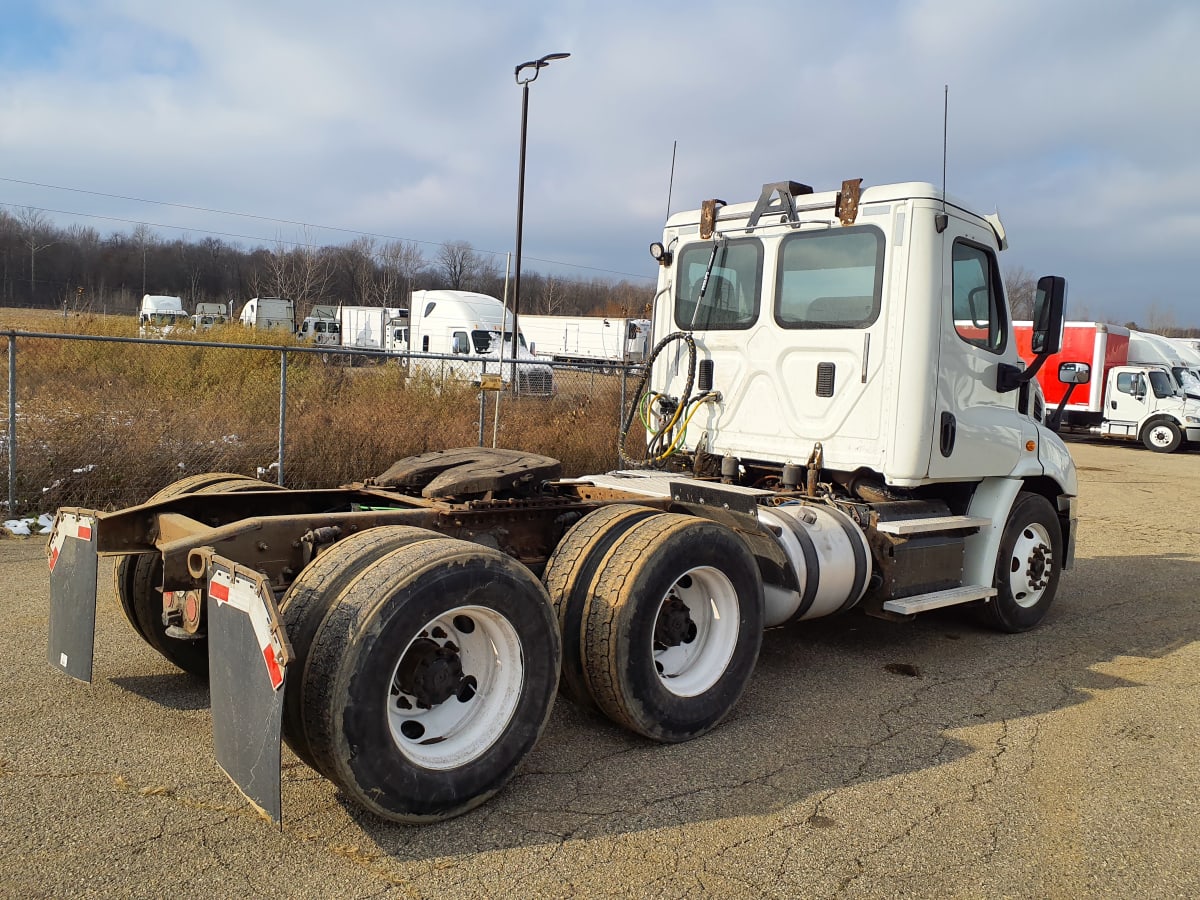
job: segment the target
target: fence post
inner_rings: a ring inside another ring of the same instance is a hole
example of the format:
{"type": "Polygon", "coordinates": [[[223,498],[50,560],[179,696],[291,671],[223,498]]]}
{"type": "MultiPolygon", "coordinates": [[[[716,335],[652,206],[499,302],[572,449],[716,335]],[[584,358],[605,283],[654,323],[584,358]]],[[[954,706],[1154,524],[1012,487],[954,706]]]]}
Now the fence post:
{"type": "Polygon", "coordinates": [[[283,487],[284,481],[284,461],[286,426],[286,398],[287,376],[287,353],[285,349],[281,354],[280,381],[279,416],[277,484],[283,487]]]}
{"type": "Polygon", "coordinates": [[[13,332],[8,337],[8,498],[8,510],[10,518],[16,516],[16,478],[17,456],[16,413],[16,336],[13,332]]]}
{"type": "Polygon", "coordinates": [[[621,462],[621,429],[624,424],[627,387],[626,381],[628,372],[628,366],[623,363],[621,367],[620,386],[620,399],[617,414],[617,443],[616,468],[620,468],[621,462]]]}
{"type": "Polygon", "coordinates": [[[478,432],[478,447],[484,447],[484,437],[486,406],[486,392],[481,386],[480,393],[478,432]]]}

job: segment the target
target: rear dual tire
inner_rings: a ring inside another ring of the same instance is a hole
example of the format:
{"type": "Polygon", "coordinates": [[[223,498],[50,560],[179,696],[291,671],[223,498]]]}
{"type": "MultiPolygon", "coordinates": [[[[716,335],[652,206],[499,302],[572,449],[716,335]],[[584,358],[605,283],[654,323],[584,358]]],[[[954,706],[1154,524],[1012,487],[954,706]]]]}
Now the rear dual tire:
{"type": "Polygon", "coordinates": [[[544,576],[563,631],[563,692],[582,706],[594,706],[619,725],[656,741],[677,742],[695,738],[718,724],[733,708],[751,678],[761,644],[764,614],[762,582],[755,558],[731,529],[707,520],[617,504],[591,513],[574,526],[553,554],[544,576]]]}
{"type": "MultiPolygon", "coordinates": [[[[357,803],[389,821],[414,824],[444,819],[471,810],[501,789],[536,742],[547,722],[557,686],[561,655],[557,623],[543,588],[527,569],[500,552],[430,533],[428,539],[411,541],[367,560],[366,553],[347,553],[359,560],[354,573],[337,577],[323,593],[327,609],[302,656],[298,701],[285,701],[289,745],[302,747],[304,757],[357,803]]],[[[318,617],[315,605],[305,616],[310,622],[318,617]]]]}

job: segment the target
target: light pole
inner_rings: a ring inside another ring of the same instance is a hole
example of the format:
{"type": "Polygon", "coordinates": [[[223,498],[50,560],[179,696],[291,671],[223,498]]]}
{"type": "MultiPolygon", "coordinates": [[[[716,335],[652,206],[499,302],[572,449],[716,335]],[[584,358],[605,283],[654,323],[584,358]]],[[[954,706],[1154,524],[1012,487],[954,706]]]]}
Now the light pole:
{"type": "Polygon", "coordinates": [[[549,65],[551,61],[569,58],[570,53],[550,53],[538,59],[517,65],[514,72],[516,83],[522,87],[522,106],[518,188],[513,309],[513,329],[514,391],[519,394],[519,379],[517,375],[516,361],[518,357],[519,336],[518,321],[520,302],[523,223],[523,208],[529,90],[529,84],[536,79],[541,69],[549,65]]]}

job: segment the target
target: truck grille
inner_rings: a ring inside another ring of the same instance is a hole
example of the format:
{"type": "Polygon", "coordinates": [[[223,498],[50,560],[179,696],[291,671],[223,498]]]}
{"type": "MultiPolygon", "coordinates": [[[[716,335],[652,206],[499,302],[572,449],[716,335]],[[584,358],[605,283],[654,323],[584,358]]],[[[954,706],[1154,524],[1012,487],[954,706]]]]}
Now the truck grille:
{"type": "Polygon", "coordinates": [[[519,367],[518,374],[519,393],[543,396],[549,396],[553,394],[553,373],[545,370],[535,370],[531,371],[519,367]]]}

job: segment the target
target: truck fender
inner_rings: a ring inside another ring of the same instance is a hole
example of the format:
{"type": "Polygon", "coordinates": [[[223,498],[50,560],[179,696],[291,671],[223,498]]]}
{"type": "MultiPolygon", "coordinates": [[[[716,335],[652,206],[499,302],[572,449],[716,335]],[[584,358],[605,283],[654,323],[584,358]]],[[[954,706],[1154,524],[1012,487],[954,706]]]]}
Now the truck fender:
{"type": "Polygon", "coordinates": [[[966,538],[963,574],[963,584],[974,585],[991,585],[995,574],[996,558],[1009,512],[1016,497],[1024,483],[1022,479],[1013,477],[990,477],[983,480],[973,494],[967,515],[989,518],[991,522],[990,526],[981,527],[978,532],[966,538]]]}

